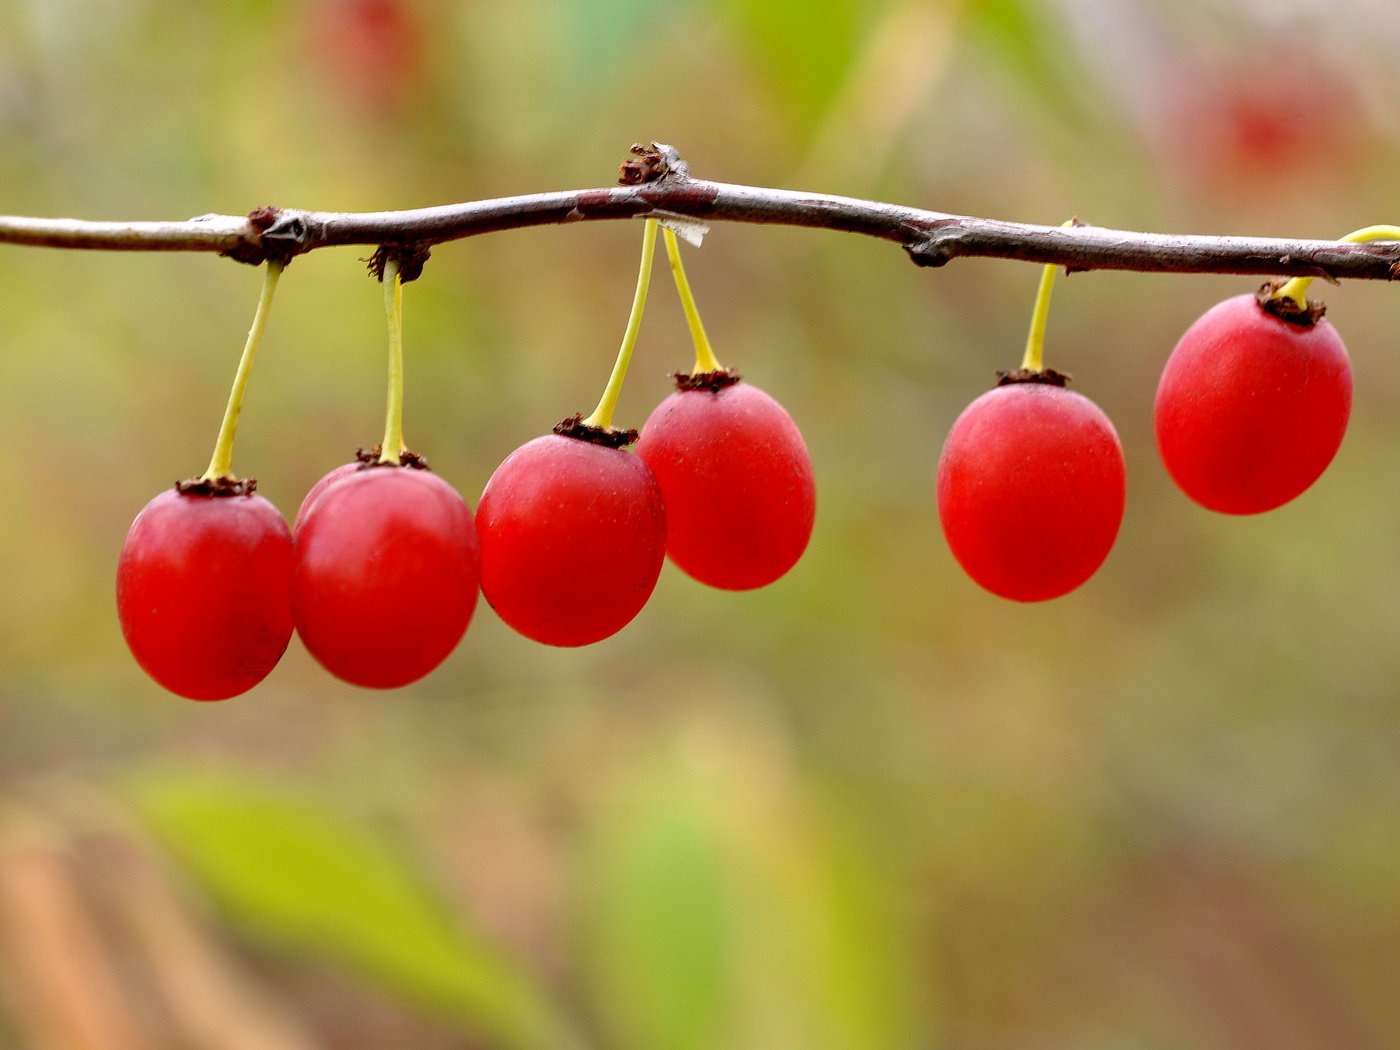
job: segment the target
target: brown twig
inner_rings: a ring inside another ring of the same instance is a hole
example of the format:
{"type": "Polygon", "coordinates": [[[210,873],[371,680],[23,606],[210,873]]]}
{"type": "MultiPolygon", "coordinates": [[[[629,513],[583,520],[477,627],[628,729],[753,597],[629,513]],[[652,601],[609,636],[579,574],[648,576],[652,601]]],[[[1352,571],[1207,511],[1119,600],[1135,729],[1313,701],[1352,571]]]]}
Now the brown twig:
{"type": "Polygon", "coordinates": [[[877,237],[900,244],[918,266],[940,266],[961,256],[983,256],[1065,266],[1073,270],[1109,269],[1146,272],[1221,273],[1383,280],[1400,277],[1400,243],[1180,235],[1125,231],[1089,226],[1046,226],[950,214],[876,201],[694,179],[674,148],[655,143],[623,166],[624,185],[480,200],[412,210],[346,213],[263,207],[246,216],[207,215],[184,222],[104,222],[0,216],[0,243],[60,248],[126,251],[209,251],[254,264],[339,245],[411,246],[417,249],[492,232],[554,224],[653,217],[810,227],[877,237]]]}

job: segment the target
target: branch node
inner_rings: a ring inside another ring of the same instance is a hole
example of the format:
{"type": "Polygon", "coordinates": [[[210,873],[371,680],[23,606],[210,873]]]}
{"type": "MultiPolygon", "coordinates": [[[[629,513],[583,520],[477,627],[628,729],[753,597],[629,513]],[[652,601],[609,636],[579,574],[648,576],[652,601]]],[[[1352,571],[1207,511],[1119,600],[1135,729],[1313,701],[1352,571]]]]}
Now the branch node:
{"type": "Polygon", "coordinates": [[[248,224],[259,233],[263,234],[275,224],[281,213],[281,209],[274,205],[266,205],[253,210],[247,215],[248,224]]]}
{"type": "Polygon", "coordinates": [[[247,264],[260,265],[271,259],[276,259],[284,265],[293,257],[312,249],[312,228],[303,212],[283,210],[271,204],[250,211],[247,217],[247,230],[240,245],[222,252],[225,256],[247,264]]]}
{"type": "MultiPolygon", "coordinates": [[[[247,229],[238,245],[222,252],[224,256],[249,265],[260,265],[266,261],[269,255],[264,239],[265,233],[276,222],[281,210],[271,204],[253,210],[247,216],[247,229]]],[[[191,222],[202,222],[209,221],[218,217],[213,215],[206,215],[193,218],[191,222]]]]}
{"type": "Polygon", "coordinates": [[[620,167],[619,184],[629,186],[665,182],[677,183],[689,180],[690,174],[688,166],[675,147],[653,141],[649,146],[638,143],[633,145],[630,151],[637,159],[625,161],[620,167]]]}
{"type": "Polygon", "coordinates": [[[926,228],[921,231],[917,240],[902,245],[915,264],[922,267],[940,267],[945,265],[961,253],[959,245],[966,237],[966,232],[959,224],[953,223],[926,228]]]}
{"type": "MultiPolygon", "coordinates": [[[[1074,262],[1064,264],[1063,271],[1067,277],[1075,273],[1090,272],[1095,269],[1090,265],[1074,262]]],[[[1084,228],[1092,225],[1075,214],[1065,225],[1070,228],[1084,228]]]]}
{"type": "Polygon", "coordinates": [[[310,227],[305,217],[299,212],[281,210],[273,208],[265,208],[252,213],[249,218],[250,224],[257,228],[262,221],[267,223],[262,229],[262,242],[266,257],[279,259],[284,265],[293,257],[308,250],[310,243],[310,227]]]}

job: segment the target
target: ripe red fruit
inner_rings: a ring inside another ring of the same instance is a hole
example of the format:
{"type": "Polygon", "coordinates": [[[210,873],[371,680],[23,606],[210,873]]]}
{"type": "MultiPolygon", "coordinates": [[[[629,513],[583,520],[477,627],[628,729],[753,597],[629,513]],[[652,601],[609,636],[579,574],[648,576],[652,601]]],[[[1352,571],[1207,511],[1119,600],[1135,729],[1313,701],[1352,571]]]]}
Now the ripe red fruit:
{"type": "Polygon", "coordinates": [[[358,461],[342,464],[321,477],[306,494],[299,507],[293,523],[292,529],[294,534],[299,530],[305,517],[326,489],[343,478],[364,468],[364,461],[358,461]]]}
{"type": "Polygon", "coordinates": [[[174,693],[195,700],[224,700],[251,689],[273,669],[287,646],[293,626],[290,604],[292,537],[283,517],[269,502],[257,494],[219,495],[183,493],[171,488],[152,499],[133,521],[119,556],[117,576],[117,607],[124,638],[139,664],[157,682],[174,693]]]}
{"type": "Polygon", "coordinates": [[[581,646],[615,634],[635,617],[653,592],[665,556],[666,513],[657,481],[641,459],[619,448],[556,433],[534,438],[511,454],[492,474],[479,501],[478,522],[482,548],[482,591],[504,622],[531,639],[556,646],[581,646]]]}
{"type": "Polygon", "coordinates": [[[307,52],[329,82],[353,110],[369,119],[390,119],[404,114],[423,89],[427,34],[421,6],[408,0],[322,0],[310,10],[307,52]]]}
{"type": "Polygon", "coordinates": [[[390,689],[408,684],[431,672],[449,655],[467,629],[478,598],[479,548],[471,512],[452,486],[426,470],[407,467],[377,466],[346,473],[329,483],[308,506],[295,535],[291,601],[297,631],[310,652],[331,673],[356,685],[390,689]]]}
{"type": "Polygon", "coordinates": [[[972,579],[992,593],[1022,602],[1060,597],[1084,583],[1105,559],[1118,533],[1125,505],[1125,469],[1120,443],[1110,420],[1092,401],[1059,385],[1042,381],[1011,381],[986,392],[965,409],[952,426],[937,467],[937,495],[940,520],[953,555],[972,579]]]}
{"type": "Polygon", "coordinates": [[[1155,425],[1158,448],[1168,472],[1186,494],[1208,509],[1235,514],[1257,513],[1281,506],[1307,489],[1331,462],[1345,434],[1352,400],[1352,374],[1347,352],[1335,329],[1323,318],[1310,325],[1289,322],[1264,309],[1254,295],[1246,294],[1226,300],[1205,313],[1183,335],[1168,360],[1155,397],[1155,425]]]}
{"type": "Polygon", "coordinates": [[[636,452],[655,474],[665,500],[668,522],[667,554],[678,567],[701,582],[723,589],[743,590],[761,587],[781,577],[796,563],[808,544],[815,516],[815,487],[810,456],[797,426],[778,402],[760,389],[722,372],[677,378],[678,389],[659,404],[644,425],[636,452]]]}

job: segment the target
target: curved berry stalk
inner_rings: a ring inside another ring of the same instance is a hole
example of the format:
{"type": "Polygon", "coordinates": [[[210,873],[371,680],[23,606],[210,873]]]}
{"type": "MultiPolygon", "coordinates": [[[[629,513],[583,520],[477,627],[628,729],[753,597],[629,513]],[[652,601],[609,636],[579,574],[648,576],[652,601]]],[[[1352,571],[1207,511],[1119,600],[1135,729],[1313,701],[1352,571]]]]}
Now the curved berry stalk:
{"type": "Polygon", "coordinates": [[[210,463],[204,474],[197,480],[214,488],[222,488],[229,484],[238,485],[238,480],[232,470],[232,456],[238,422],[252,366],[261,343],[270,309],[284,264],[277,260],[269,260],[264,271],[264,280],[259,300],[238,366],[210,463]]]}
{"type": "MultiPolygon", "coordinates": [[[[1223,301],[1202,315],[1181,337],[1164,368],[1155,399],[1154,420],[1159,453],[1170,476],[1187,495],[1206,508],[1224,513],[1253,514],[1277,508],[1305,492],[1321,475],[1340,449],[1349,420],[1353,388],[1352,369],[1344,344],[1324,314],[1325,306],[1305,299],[1312,278],[1297,278],[1223,301]]],[[[1374,225],[1348,235],[1344,241],[1400,240],[1399,228],[1374,225]]]]}
{"type": "Polygon", "coordinates": [[[482,592],[503,621],[528,638],[555,646],[580,646],[604,639],[627,625],[645,605],[655,587],[665,555],[666,517],[661,491],[646,463],[624,450],[636,437],[636,431],[612,429],[612,418],[638,334],[648,292],[657,223],[647,219],[636,293],[616,364],[597,408],[586,420],[575,416],[516,450],[492,473],[479,502],[477,519],[482,551],[482,592]]]}
{"type": "Polygon", "coordinates": [[[427,469],[426,462],[403,447],[402,283],[398,258],[386,256],[382,270],[389,335],[389,383],[385,435],[381,447],[327,473],[309,492],[297,514],[291,596],[296,630],[309,651],[329,672],[351,683],[371,688],[393,688],[409,684],[432,671],[451,653],[465,632],[476,607],[480,575],[479,545],[472,513],[455,489],[427,469]]]}
{"type": "Polygon", "coordinates": [[[753,589],[774,582],[794,566],[806,548],[814,525],[816,492],[810,456],[796,424],[776,400],[722,367],[709,344],[684,271],[674,233],[666,230],[666,248],[695,346],[696,360],[692,375],[676,375],[677,390],[654,409],[643,428],[637,451],[656,476],[666,504],[668,524],[667,554],[678,567],[702,583],[729,590],[753,589]]]}
{"type": "Polygon", "coordinates": [[[152,499],[134,520],[119,555],[116,586],[118,615],[126,642],[142,668],[164,688],[193,700],[221,700],[246,692],[263,679],[279,661],[293,631],[290,604],[291,533],[280,513],[255,491],[255,480],[236,478],[231,469],[234,438],[247,382],[265,327],[282,264],[269,261],[256,313],[240,361],[209,467],[201,477],[181,482],[152,499]]]}
{"type": "Polygon", "coordinates": [[[956,420],[943,447],[936,472],[939,519],[954,557],[973,580],[993,594],[1024,602],[1046,600],[1067,594],[1089,579],[1106,558],[1118,533],[1125,506],[1126,476],[1121,444],[1109,419],[1092,401],[1066,388],[1067,377],[1043,367],[1043,338],[1055,267],[1044,269],[1021,370],[999,376],[999,385],[976,399],[956,420]]]}

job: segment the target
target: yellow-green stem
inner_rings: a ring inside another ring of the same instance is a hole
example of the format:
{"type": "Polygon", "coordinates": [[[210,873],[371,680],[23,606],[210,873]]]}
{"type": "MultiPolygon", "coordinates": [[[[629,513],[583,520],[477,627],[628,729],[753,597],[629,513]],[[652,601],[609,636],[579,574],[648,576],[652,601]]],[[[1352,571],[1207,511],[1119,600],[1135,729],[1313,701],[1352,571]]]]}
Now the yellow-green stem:
{"type": "Polygon", "coordinates": [[[631,311],[620,349],[611,375],[601,398],[593,413],[583,420],[583,425],[610,429],[616,405],[637,339],[648,293],[658,225],[655,219],[647,219],[644,226],[643,243],[637,284],[631,311]]]}
{"type": "Polygon", "coordinates": [[[263,335],[270,307],[283,266],[278,260],[269,260],[266,265],[263,283],[257,307],[238,366],[214,450],[208,468],[200,479],[207,482],[237,479],[232,471],[232,455],[237,425],[251,368],[263,335]]]}
{"type": "Polygon", "coordinates": [[[1021,366],[1022,370],[1038,372],[1043,371],[1043,350],[1050,300],[1057,269],[1055,265],[1045,265],[1043,269],[1035,302],[1025,350],[1021,366]]]}
{"type": "MultiPolygon", "coordinates": [[[[1400,240],[1400,227],[1385,225],[1374,225],[1357,230],[1339,239],[1341,242],[1358,243],[1380,240],[1400,240]]],[[[1291,298],[1303,309],[1307,308],[1306,294],[1315,277],[1303,276],[1293,278],[1283,284],[1270,298],[1272,299],[1291,298]]]]}
{"type": "Polygon", "coordinates": [[[716,358],[701,321],[696,304],[683,267],[677,237],[670,228],[663,230],[666,250],[675,285],[678,291],[693,341],[696,357],[694,372],[698,374],[722,371],[723,367],[716,358]]]}
{"type": "Polygon", "coordinates": [[[403,392],[402,285],[399,260],[391,255],[385,261],[382,279],[389,340],[386,424],[378,463],[400,465],[405,447],[403,436],[403,392]]]}
{"type": "MultiPolygon", "coordinates": [[[[1025,350],[1021,366],[1021,370],[1039,372],[1044,371],[1043,350],[1050,299],[1058,267],[1054,265],[1046,265],[1043,269],[1034,306],[1025,350]]],[[[1070,228],[1076,224],[1076,220],[1071,219],[1062,224],[1062,228],[1070,228]]]]}

